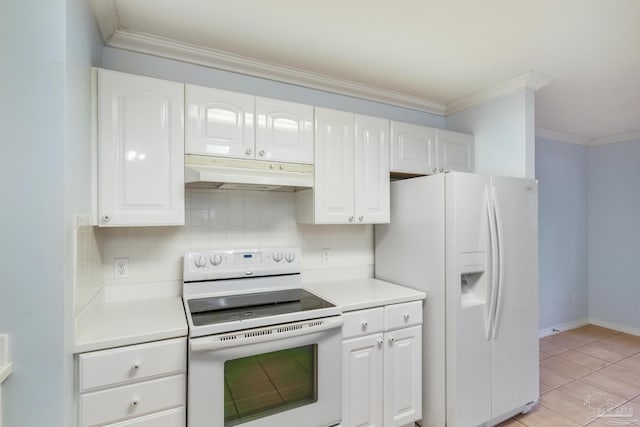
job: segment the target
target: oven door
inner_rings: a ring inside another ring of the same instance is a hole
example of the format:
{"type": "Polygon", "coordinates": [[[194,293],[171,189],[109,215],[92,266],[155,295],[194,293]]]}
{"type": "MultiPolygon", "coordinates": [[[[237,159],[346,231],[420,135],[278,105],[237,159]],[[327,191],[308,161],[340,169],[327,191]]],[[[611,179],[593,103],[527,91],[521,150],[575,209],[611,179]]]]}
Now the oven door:
{"type": "Polygon", "coordinates": [[[277,427],[290,426],[325,427],[339,424],[341,417],[342,358],[341,353],[341,328],[343,321],[339,316],[190,339],[188,379],[188,427],[277,427]]]}

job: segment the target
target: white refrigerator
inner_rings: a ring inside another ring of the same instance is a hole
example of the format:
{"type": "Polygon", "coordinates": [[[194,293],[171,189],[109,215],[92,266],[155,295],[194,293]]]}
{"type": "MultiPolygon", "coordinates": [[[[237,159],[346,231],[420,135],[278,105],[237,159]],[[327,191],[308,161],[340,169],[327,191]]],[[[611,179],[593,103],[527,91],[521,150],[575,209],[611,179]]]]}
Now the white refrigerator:
{"type": "Polygon", "coordinates": [[[454,172],[391,182],[391,223],[375,227],[375,277],[426,292],[423,329],[423,427],[467,427],[494,425],[520,412],[526,412],[537,402],[539,395],[538,336],[538,207],[537,184],[535,180],[454,172]]]}

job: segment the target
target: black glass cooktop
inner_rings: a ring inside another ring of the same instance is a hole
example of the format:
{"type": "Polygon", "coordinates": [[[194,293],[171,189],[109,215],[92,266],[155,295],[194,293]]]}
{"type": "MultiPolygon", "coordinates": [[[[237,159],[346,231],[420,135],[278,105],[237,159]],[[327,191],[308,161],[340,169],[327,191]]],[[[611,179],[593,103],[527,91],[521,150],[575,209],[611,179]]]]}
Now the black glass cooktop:
{"type": "Polygon", "coordinates": [[[218,297],[213,297],[190,300],[188,304],[194,326],[201,326],[218,323],[298,312],[308,311],[334,307],[334,305],[303,289],[284,290],[218,297]]]}

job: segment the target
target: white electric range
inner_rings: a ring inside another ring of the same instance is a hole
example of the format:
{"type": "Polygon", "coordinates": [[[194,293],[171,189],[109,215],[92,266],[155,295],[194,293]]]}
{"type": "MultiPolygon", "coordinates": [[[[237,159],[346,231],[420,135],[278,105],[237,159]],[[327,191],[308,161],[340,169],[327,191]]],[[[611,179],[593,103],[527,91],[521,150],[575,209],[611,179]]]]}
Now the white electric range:
{"type": "Polygon", "coordinates": [[[288,426],[325,427],[339,425],[341,413],[342,364],[341,347],[341,309],[301,288],[301,251],[295,247],[273,249],[215,250],[186,253],[184,257],[184,279],[183,298],[189,326],[188,427],[277,427],[288,426]]]}

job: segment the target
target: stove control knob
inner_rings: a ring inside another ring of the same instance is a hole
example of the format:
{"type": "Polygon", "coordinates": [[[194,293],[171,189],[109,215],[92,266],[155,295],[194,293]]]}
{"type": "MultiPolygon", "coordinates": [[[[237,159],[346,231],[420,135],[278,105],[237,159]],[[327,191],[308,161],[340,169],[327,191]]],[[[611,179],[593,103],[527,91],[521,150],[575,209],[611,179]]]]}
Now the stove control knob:
{"type": "Polygon", "coordinates": [[[278,251],[273,253],[273,260],[278,263],[282,261],[283,257],[283,253],[278,251]]]}
{"type": "Polygon", "coordinates": [[[292,253],[287,253],[285,257],[286,261],[289,263],[293,262],[295,258],[295,255],[292,253]]]}
{"type": "Polygon", "coordinates": [[[222,256],[219,254],[214,254],[214,255],[210,257],[210,261],[213,266],[217,266],[221,264],[222,262],[222,256]]]}
{"type": "Polygon", "coordinates": [[[205,267],[207,263],[206,257],[200,256],[194,261],[196,267],[199,268],[205,267]]]}

